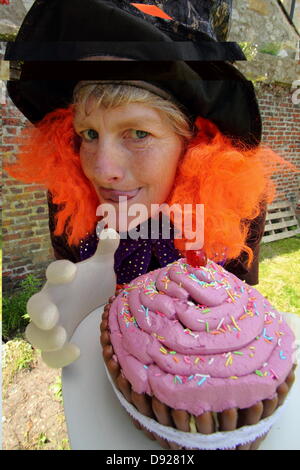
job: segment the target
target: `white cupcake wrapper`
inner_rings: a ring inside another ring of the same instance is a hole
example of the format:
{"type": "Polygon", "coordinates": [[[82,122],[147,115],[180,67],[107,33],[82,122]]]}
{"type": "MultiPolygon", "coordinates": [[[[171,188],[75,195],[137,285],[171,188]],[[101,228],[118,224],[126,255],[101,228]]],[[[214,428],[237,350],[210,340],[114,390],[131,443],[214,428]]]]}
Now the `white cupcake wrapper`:
{"type": "Polygon", "coordinates": [[[204,450],[214,450],[219,449],[221,450],[233,448],[239,445],[245,445],[266,434],[278,419],[285,408],[287,400],[270,416],[264,419],[260,420],[257,424],[253,425],[244,426],[233,431],[219,432],[211,434],[205,435],[198,433],[194,433],[184,432],[168,426],[162,425],[153,419],[145,416],[139,412],[136,408],[127,401],[115,386],[106,367],[105,366],[106,373],[115,393],[121,404],[130,415],[149,431],[157,434],[162,438],[175,443],[186,448],[204,450]]]}

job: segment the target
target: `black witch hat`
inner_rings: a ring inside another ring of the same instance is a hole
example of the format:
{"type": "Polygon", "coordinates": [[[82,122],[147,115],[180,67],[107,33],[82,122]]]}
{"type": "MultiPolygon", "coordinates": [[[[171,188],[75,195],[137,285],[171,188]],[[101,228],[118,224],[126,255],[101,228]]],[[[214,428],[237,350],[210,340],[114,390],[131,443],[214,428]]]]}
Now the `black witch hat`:
{"type": "Polygon", "coordinates": [[[19,80],[10,80],[7,85],[9,94],[15,104],[31,122],[36,123],[49,112],[59,107],[66,106],[71,102],[74,86],[80,80],[137,80],[149,82],[168,93],[181,104],[192,119],[200,115],[214,122],[222,132],[233,139],[233,143],[254,146],[259,143],[261,136],[261,121],[253,86],[232,64],[235,60],[246,60],[237,43],[224,42],[228,32],[233,0],[144,0],[137,3],[123,0],[36,0],[26,16],[14,42],[8,44],[4,59],[12,61],[22,61],[19,80]],[[125,61],[107,61],[87,60],[96,56],[111,56],[129,59],[125,61]]]}

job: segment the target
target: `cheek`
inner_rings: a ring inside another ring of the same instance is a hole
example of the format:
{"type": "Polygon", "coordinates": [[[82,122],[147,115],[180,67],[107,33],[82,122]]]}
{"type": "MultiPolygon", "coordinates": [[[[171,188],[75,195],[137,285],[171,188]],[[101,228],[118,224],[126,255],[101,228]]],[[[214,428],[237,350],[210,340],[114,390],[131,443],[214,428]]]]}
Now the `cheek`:
{"type": "Polygon", "coordinates": [[[169,145],[158,150],[153,156],[150,170],[153,175],[155,179],[159,174],[160,178],[160,183],[174,178],[181,154],[182,150],[181,144],[174,143],[173,145],[169,145]]]}
{"type": "Polygon", "coordinates": [[[161,203],[168,196],[172,188],[175,178],[177,169],[182,152],[182,147],[181,142],[179,142],[161,149],[152,153],[151,158],[147,167],[148,181],[152,187],[161,203]]]}
{"type": "Polygon", "coordinates": [[[81,146],[80,151],[79,153],[80,157],[81,166],[85,175],[90,179],[91,179],[93,174],[94,174],[94,161],[95,163],[94,153],[92,150],[88,150],[81,146]]]}

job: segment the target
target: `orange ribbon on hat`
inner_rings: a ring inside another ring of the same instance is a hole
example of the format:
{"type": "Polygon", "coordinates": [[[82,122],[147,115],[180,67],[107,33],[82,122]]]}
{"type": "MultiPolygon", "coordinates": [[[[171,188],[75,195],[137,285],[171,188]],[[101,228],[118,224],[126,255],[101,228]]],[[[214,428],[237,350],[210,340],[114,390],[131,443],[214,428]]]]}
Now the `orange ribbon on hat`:
{"type": "Polygon", "coordinates": [[[149,15],[165,19],[173,19],[168,15],[162,10],[158,7],[154,5],[148,5],[137,3],[131,3],[131,5],[132,5],[144,13],[149,15]]]}

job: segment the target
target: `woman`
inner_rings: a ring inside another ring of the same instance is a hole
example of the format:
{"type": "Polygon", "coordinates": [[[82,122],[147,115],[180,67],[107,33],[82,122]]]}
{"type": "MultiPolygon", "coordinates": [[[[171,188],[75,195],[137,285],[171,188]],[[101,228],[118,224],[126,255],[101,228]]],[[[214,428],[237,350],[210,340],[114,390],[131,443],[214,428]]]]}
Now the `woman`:
{"type": "MultiPolygon", "coordinates": [[[[266,164],[282,161],[273,152],[259,146],[261,131],[260,117],[252,85],[226,60],[241,59],[243,55],[236,45],[222,46],[215,39],[224,39],[224,31],[216,26],[214,32],[209,22],[199,21],[199,3],[191,10],[189,1],[179,11],[171,1],[162,2],[165,8],[149,12],[148,3],[132,4],[125,2],[89,0],[83,10],[82,2],[65,0],[42,1],[35,3],[26,18],[15,42],[8,47],[6,59],[23,59],[21,80],[8,83],[8,90],[15,103],[37,127],[28,131],[28,140],[20,153],[18,163],[9,170],[12,175],[24,181],[42,182],[48,188],[51,238],[56,257],[78,262],[92,255],[97,247],[96,226],[96,210],[99,204],[110,202],[118,212],[121,206],[113,198],[127,191],[137,191],[129,205],[139,201],[149,209],[151,204],[204,204],[204,249],[207,255],[250,284],[258,283],[258,258],[259,244],[263,231],[266,205],[275,194],[266,164]],[[58,75],[53,62],[32,62],[40,59],[42,52],[47,60],[72,59],[76,62],[59,62],[60,82],[51,80],[58,75]],[[31,45],[25,41],[70,41],[77,40],[104,41],[95,43],[63,42],[31,45]],[[128,43],[111,41],[136,41],[142,38],[147,44],[137,42],[128,50],[128,43]],[[158,62],[167,52],[174,62],[158,62]],[[205,62],[186,62],[205,57],[205,62]],[[85,78],[92,78],[94,83],[86,82],[85,78]],[[124,126],[129,117],[132,122],[124,126]],[[223,59],[216,63],[211,59],[223,59]]],[[[174,230],[171,239],[139,240],[122,239],[115,255],[115,269],[118,284],[127,283],[135,277],[179,258],[185,247],[185,240],[174,240],[174,230]]]]}

